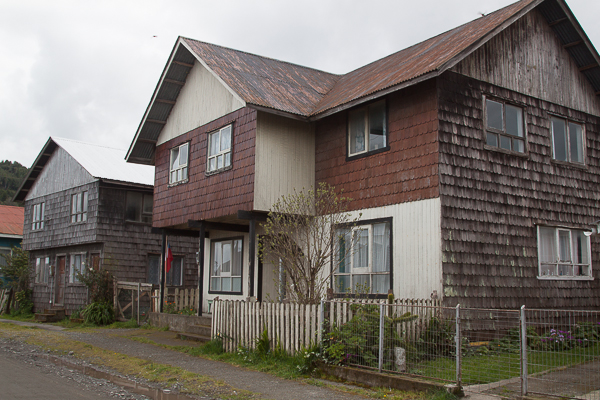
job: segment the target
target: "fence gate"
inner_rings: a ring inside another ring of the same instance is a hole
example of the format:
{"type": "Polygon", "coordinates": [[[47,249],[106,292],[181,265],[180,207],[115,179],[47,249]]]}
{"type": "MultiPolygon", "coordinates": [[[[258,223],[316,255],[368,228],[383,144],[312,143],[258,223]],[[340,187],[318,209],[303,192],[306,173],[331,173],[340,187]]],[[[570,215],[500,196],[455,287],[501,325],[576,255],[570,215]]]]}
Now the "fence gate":
{"type": "Polygon", "coordinates": [[[114,289],[114,300],[115,318],[119,321],[124,321],[136,319],[139,325],[140,320],[146,320],[152,307],[152,293],[153,285],[148,283],[126,282],[115,282],[114,289]]]}

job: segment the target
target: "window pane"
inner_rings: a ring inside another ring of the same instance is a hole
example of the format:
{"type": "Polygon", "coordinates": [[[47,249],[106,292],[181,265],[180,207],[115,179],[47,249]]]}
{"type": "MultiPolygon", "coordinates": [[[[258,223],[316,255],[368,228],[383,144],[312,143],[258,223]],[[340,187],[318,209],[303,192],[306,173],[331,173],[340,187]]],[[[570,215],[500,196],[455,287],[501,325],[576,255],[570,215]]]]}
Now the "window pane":
{"type": "Polygon", "coordinates": [[[524,142],[523,140],[519,139],[513,139],[513,151],[523,152],[525,151],[524,142]]]}
{"type": "Polygon", "coordinates": [[[209,160],[209,172],[212,171],[216,170],[216,158],[213,158],[209,160]]]}
{"type": "Polygon", "coordinates": [[[369,251],[368,246],[368,229],[362,229],[354,232],[354,238],[355,243],[354,255],[353,268],[368,268],[368,255],[369,251]]]}
{"type": "Polygon", "coordinates": [[[562,161],[567,161],[567,151],[566,132],[565,121],[560,119],[552,118],[552,131],[553,137],[554,155],[554,159],[562,161]]]}
{"type": "Polygon", "coordinates": [[[231,145],[231,126],[222,129],[221,132],[221,141],[220,150],[223,151],[230,149],[231,145]]]}
{"type": "Polygon", "coordinates": [[[182,166],[187,165],[188,161],[188,143],[181,145],[179,151],[179,165],[182,166]]]}
{"type": "Polygon", "coordinates": [[[500,130],[503,130],[503,115],[502,104],[491,100],[486,100],[486,107],[487,127],[500,130]]]}
{"type": "Polygon", "coordinates": [[[372,278],[372,293],[387,294],[390,287],[389,274],[384,274],[386,275],[373,275],[372,278]]]}
{"type": "Polygon", "coordinates": [[[372,288],[371,287],[370,282],[369,275],[353,275],[353,283],[352,292],[362,294],[371,293],[372,288]]]}
{"type": "Polygon", "coordinates": [[[147,282],[149,283],[158,285],[160,282],[159,272],[160,266],[160,256],[156,255],[151,255],[148,257],[148,261],[147,282]]]}
{"type": "Polygon", "coordinates": [[[510,138],[506,136],[500,135],[500,148],[508,150],[511,150],[511,138],[510,138]]]}
{"type": "Polygon", "coordinates": [[[212,278],[211,279],[211,290],[216,291],[221,291],[220,278],[214,277],[212,278]]]}
{"type": "Polygon", "coordinates": [[[390,248],[390,235],[389,224],[385,223],[373,225],[373,272],[386,272],[390,270],[390,260],[389,256],[390,248]]]}
{"type": "Polygon", "coordinates": [[[348,250],[347,245],[351,245],[350,230],[348,229],[340,229],[337,233],[338,249],[337,247],[338,255],[338,273],[346,273],[350,272],[349,263],[346,257],[348,257],[348,250]]]}
{"type": "Polygon", "coordinates": [[[231,242],[224,242],[222,246],[222,272],[225,273],[229,274],[231,271],[231,242]]]}
{"type": "Polygon", "coordinates": [[[226,153],[224,156],[224,166],[226,167],[230,165],[231,165],[231,153],[226,153]]]}
{"type": "Polygon", "coordinates": [[[486,143],[491,146],[498,147],[498,135],[493,133],[488,132],[487,135],[487,139],[486,143]]]}
{"type": "Polygon", "coordinates": [[[339,293],[344,293],[350,291],[351,293],[350,286],[350,277],[349,275],[339,276],[339,275],[335,277],[334,290],[339,293]]]}
{"type": "Polygon", "coordinates": [[[179,167],[179,148],[175,148],[171,150],[171,170],[175,169],[179,167]]]}
{"type": "Polygon", "coordinates": [[[84,192],[83,193],[83,198],[82,211],[85,213],[87,213],[88,209],[88,192],[86,191],[84,192]]]}
{"type": "Polygon", "coordinates": [[[231,278],[232,280],[232,291],[235,292],[240,292],[242,291],[241,286],[242,281],[241,277],[236,277],[238,278],[231,278]]]}
{"type": "Polygon", "coordinates": [[[589,237],[584,235],[583,231],[572,231],[572,241],[573,261],[574,263],[583,264],[589,264],[589,237]]]}
{"type": "MultiPolygon", "coordinates": [[[[241,276],[242,264],[242,240],[234,240],[233,245],[233,263],[231,272],[232,276],[241,276]]],[[[238,291],[235,288],[234,291],[238,291]]]]}
{"type": "Polygon", "coordinates": [[[561,276],[572,276],[573,274],[573,268],[572,264],[565,265],[563,264],[559,264],[558,267],[558,275],[561,276]]]}
{"type": "Polygon", "coordinates": [[[539,227],[539,251],[542,264],[543,263],[553,263],[557,261],[556,243],[555,234],[555,229],[547,227],[539,227]]]}
{"type": "Polygon", "coordinates": [[[577,162],[582,163],[584,162],[583,155],[583,131],[581,126],[573,123],[569,123],[569,136],[570,152],[571,162],[577,162]]]}
{"type": "Polygon", "coordinates": [[[382,148],[386,146],[386,137],[385,114],[385,102],[380,102],[369,107],[369,151],[382,148]]]}
{"type": "Polygon", "coordinates": [[[141,221],[141,210],[142,194],[137,192],[127,192],[126,197],[126,206],[125,219],[129,221],[141,221]]]}
{"type": "Polygon", "coordinates": [[[212,276],[220,276],[221,274],[222,257],[221,256],[221,244],[222,243],[218,242],[213,244],[213,263],[212,276]]]}
{"type": "Polygon", "coordinates": [[[515,136],[520,137],[524,137],[523,124],[523,116],[521,108],[509,105],[506,105],[506,133],[515,136]]]}
{"type": "Polygon", "coordinates": [[[153,195],[149,194],[144,194],[143,197],[143,213],[151,214],[152,213],[153,203],[153,195]]]}
{"type": "Polygon", "coordinates": [[[231,278],[227,277],[226,278],[222,278],[222,286],[221,290],[224,291],[231,291],[231,278]]]}
{"type": "Polygon", "coordinates": [[[223,165],[224,159],[223,155],[219,155],[218,157],[217,155],[217,169],[223,168],[223,165]]]}
{"type": "Polygon", "coordinates": [[[353,154],[365,151],[365,132],[366,110],[361,110],[350,113],[349,124],[350,148],[350,154],[353,154]]]}
{"type": "Polygon", "coordinates": [[[559,230],[559,261],[564,262],[571,262],[571,252],[570,248],[571,242],[570,233],[569,231],[559,230]]]}
{"type": "Polygon", "coordinates": [[[76,214],[77,212],[77,195],[75,194],[73,195],[72,196],[72,207],[71,212],[72,214],[76,214]]]}
{"type": "Polygon", "coordinates": [[[220,136],[218,131],[209,135],[209,156],[213,156],[219,153],[219,140],[220,136]]]}

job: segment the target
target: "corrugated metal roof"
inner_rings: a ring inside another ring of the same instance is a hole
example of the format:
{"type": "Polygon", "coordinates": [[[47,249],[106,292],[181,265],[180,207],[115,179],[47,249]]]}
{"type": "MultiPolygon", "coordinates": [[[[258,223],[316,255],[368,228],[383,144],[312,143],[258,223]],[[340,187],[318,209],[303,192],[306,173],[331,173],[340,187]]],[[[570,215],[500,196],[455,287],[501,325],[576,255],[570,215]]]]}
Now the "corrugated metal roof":
{"type": "Polygon", "coordinates": [[[0,205],[0,235],[8,235],[21,236],[23,235],[24,213],[24,208],[22,207],[0,205]]]}
{"type": "Polygon", "coordinates": [[[81,142],[69,139],[52,137],[53,141],[66,151],[94,177],[101,179],[154,186],[154,167],[129,163],[126,162],[124,158],[127,150],[114,148],[81,142]]]}

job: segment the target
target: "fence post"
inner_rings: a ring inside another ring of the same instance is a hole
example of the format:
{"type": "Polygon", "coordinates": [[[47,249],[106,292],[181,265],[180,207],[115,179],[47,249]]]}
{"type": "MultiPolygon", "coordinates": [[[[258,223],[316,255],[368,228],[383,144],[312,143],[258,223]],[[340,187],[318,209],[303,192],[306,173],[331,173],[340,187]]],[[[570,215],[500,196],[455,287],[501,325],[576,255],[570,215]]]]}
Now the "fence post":
{"type": "Polygon", "coordinates": [[[378,369],[380,374],[382,371],[383,362],[384,340],[384,312],[385,312],[384,308],[385,306],[383,302],[380,305],[379,338],[379,358],[378,369]]]}
{"type": "Polygon", "coordinates": [[[137,285],[137,324],[140,325],[140,289],[141,283],[138,282],[137,285]]]}
{"type": "Polygon", "coordinates": [[[456,309],[456,331],[455,335],[456,349],[456,376],[457,388],[460,389],[461,387],[461,358],[462,346],[460,322],[460,304],[457,304],[456,309]]]}
{"type": "Polygon", "coordinates": [[[521,348],[521,396],[526,396],[528,391],[528,377],[527,344],[527,329],[525,313],[525,304],[521,308],[520,322],[521,326],[521,338],[520,342],[521,348]]]}
{"type": "Polygon", "coordinates": [[[321,300],[319,309],[318,334],[318,341],[322,352],[322,345],[323,347],[322,340],[322,334],[324,327],[324,300],[321,300]]]}

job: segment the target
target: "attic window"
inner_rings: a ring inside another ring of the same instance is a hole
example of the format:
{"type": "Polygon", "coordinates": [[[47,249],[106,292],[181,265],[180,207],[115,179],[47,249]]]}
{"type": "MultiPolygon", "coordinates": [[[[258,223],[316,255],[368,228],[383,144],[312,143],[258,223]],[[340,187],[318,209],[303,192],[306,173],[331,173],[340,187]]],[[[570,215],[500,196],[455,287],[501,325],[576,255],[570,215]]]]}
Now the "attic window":
{"type": "Polygon", "coordinates": [[[209,134],[208,141],[207,173],[210,173],[226,169],[231,166],[232,156],[232,125],[229,125],[209,134]]]}
{"type": "Polygon", "coordinates": [[[32,230],[39,230],[44,228],[45,203],[40,203],[35,205],[34,205],[32,209],[32,230]]]}
{"type": "Polygon", "coordinates": [[[553,145],[553,157],[555,160],[575,163],[584,164],[584,137],[582,125],[561,118],[551,117],[553,145]]]}
{"type": "Polygon", "coordinates": [[[521,153],[525,153],[525,128],[522,108],[499,101],[485,99],[485,111],[486,143],[489,146],[521,153]]]}
{"type": "Polygon", "coordinates": [[[354,156],[376,151],[387,147],[387,134],[386,105],[385,101],[379,101],[368,106],[354,110],[349,113],[348,130],[348,156],[354,156]]]}
{"type": "Polygon", "coordinates": [[[170,159],[170,174],[169,183],[172,184],[183,182],[188,180],[188,165],[189,143],[185,143],[172,149],[171,148],[170,159]]]}
{"type": "Polygon", "coordinates": [[[85,191],[72,195],[71,210],[71,223],[84,222],[87,220],[88,202],[88,193],[89,192],[85,191]]]}

